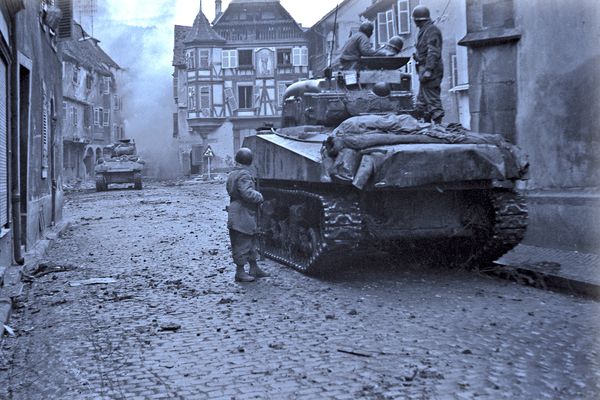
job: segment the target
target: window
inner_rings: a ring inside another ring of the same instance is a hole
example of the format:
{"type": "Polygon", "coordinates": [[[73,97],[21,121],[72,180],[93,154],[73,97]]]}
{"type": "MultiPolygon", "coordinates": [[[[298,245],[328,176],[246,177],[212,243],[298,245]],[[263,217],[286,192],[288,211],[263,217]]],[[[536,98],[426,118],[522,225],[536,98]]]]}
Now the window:
{"type": "Polygon", "coordinates": [[[188,109],[191,110],[195,110],[196,108],[196,88],[194,87],[189,87],[188,90],[188,109]]]}
{"type": "Polygon", "coordinates": [[[67,103],[63,101],[63,118],[65,121],[68,117],[68,107],[67,103]]]}
{"type": "Polygon", "coordinates": [[[206,50],[199,50],[199,68],[203,68],[205,69],[210,67],[210,62],[209,64],[210,56],[210,51],[205,49],[206,50]]]}
{"type": "Polygon", "coordinates": [[[72,106],[71,109],[71,113],[72,125],[73,127],[77,127],[78,125],[78,119],[77,110],[75,106],[72,106]]]}
{"type": "Polygon", "coordinates": [[[86,88],[87,90],[91,90],[93,86],[93,77],[91,74],[87,73],[86,74],[86,88]]]}
{"type": "Polygon", "coordinates": [[[452,53],[451,58],[451,77],[452,81],[451,83],[452,87],[454,87],[458,86],[458,72],[457,55],[452,53]]]}
{"type": "Polygon", "coordinates": [[[238,98],[239,108],[244,109],[249,109],[253,108],[253,86],[238,86],[238,98]]]}
{"type": "Polygon", "coordinates": [[[388,11],[377,14],[378,26],[378,40],[380,44],[382,44],[389,41],[390,38],[395,35],[394,16],[393,10],[388,10],[388,11]]]}
{"type": "Polygon", "coordinates": [[[251,69],[253,66],[253,50],[238,50],[239,69],[240,68],[251,69]]]}
{"type": "Polygon", "coordinates": [[[92,114],[94,110],[93,109],[91,106],[86,106],[83,111],[83,118],[84,128],[88,129],[90,127],[91,123],[92,114]]]}
{"type": "Polygon", "coordinates": [[[196,68],[195,55],[194,50],[192,49],[186,51],[186,60],[187,68],[191,70],[196,68]]]}
{"type": "Polygon", "coordinates": [[[238,51],[236,50],[223,50],[222,55],[222,68],[237,68],[238,64],[238,51]]]}
{"type": "Polygon", "coordinates": [[[109,77],[103,77],[103,94],[109,94],[110,92],[111,78],[109,77]]]}
{"type": "Polygon", "coordinates": [[[121,100],[119,96],[118,95],[114,95],[113,98],[113,109],[115,110],[119,110],[121,107],[121,100]]]}
{"type": "Polygon", "coordinates": [[[72,82],[76,84],[77,83],[78,83],[79,72],[80,68],[77,66],[73,66],[72,82]]]}
{"type": "Polygon", "coordinates": [[[283,103],[283,97],[287,88],[293,83],[291,82],[285,82],[282,81],[278,82],[278,106],[282,107],[283,103]]]}
{"type": "Polygon", "coordinates": [[[94,125],[96,126],[100,126],[100,116],[101,112],[100,111],[101,109],[96,107],[95,109],[94,107],[94,125]]]}
{"type": "Polygon", "coordinates": [[[110,122],[110,111],[108,110],[104,110],[103,113],[103,125],[104,127],[108,127],[110,122]]]}
{"type": "Polygon", "coordinates": [[[290,66],[292,65],[291,54],[291,49],[278,49],[277,52],[277,64],[279,67],[290,66]]]}
{"type": "Polygon", "coordinates": [[[308,51],[307,47],[298,47],[293,49],[293,65],[296,66],[308,66],[308,51]]]}
{"type": "Polygon", "coordinates": [[[410,12],[409,0],[398,0],[398,34],[410,34],[411,21],[410,12]]]}
{"type": "Polygon", "coordinates": [[[200,109],[210,108],[210,87],[208,86],[204,86],[200,87],[200,109]]]}

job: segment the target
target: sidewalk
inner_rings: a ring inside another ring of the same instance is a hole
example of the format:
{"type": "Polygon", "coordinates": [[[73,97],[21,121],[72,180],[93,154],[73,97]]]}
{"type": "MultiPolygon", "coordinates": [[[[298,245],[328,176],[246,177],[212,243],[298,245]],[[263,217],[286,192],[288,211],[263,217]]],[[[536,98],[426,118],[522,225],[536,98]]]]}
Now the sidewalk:
{"type": "Polygon", "coordinates": [[[71,222],[67,220],[63,220],[56,225],[45,232],[44,239],[40,239],[29,251],[24,254],[25,262],[23,266],[15,265],[0,269],[0,339],[4,333],[4,324],[8,324],[12,308],[12,299],[20,295],[22,291],[23,285],[21,281],[21,274],[23,269],[33,270],[43,257],[51,243],[63,232],[70,227],[71,222]]]}
{"type": "Polygon", "coordinates": [[[557,289],[572,293],[600,299],[600,255],[525,245],[519,245],[500,259],[496,263],[503,266],[496,272],[502,275],[519,275],[525,279],[529,278],[532,282],[525,282],[539,287],[557,289]]]}

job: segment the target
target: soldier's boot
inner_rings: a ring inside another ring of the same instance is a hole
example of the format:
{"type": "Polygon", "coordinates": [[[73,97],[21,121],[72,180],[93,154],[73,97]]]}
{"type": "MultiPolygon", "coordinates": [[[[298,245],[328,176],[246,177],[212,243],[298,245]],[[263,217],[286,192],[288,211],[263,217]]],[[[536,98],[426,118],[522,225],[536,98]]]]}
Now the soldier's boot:
{"type": "Polygon", "coordinates": [[[256,261],[250,261],[250,265],[249,274],[255,278],[259,278],[268,277],[271,275],[260,269],[256,261]]]}
{"type": "Polygon", "coordinates": [[[439,125],[442,123],[442,118],[444,117],[440,116],[438,117],[433,119],[433,123],[439,125]]]}
{"type": "Polygon", "coordinates": [[[256,279],[254,277],[246,273],[243,265],[236,265],[236,269],[235,280],[237,282],[252,282],[256,279]]]}

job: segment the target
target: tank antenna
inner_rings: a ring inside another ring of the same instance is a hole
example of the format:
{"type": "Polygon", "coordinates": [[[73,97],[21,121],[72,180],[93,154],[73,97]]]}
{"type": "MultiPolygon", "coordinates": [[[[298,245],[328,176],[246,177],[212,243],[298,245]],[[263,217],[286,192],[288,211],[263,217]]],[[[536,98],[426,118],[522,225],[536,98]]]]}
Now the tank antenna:
{"type": "Polygon", "coordinates": [[[337,31],[337,18],[338,14],[339,2],[336,6],[334,18],[333,35],[333,36],[330,48],[329,57],[329,63],[328,68],[331,69],[332,65],[333,57],[333,53],[335,46],[336,37],[337,31]]]}

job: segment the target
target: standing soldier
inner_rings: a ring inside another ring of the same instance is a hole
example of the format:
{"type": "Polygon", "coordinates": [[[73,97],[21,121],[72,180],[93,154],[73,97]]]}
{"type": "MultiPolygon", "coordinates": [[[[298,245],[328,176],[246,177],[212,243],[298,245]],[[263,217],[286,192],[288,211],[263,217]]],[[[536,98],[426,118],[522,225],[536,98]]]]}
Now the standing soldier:
{"type": "Polygon", "coordinates": [[[251,282],[258,278],[269,276],[257,266],[258,220],[258,209],[263,201],[263,196],[256,189],[255,179],[251,170],[253,155],[251,150],[247,148],[240,148],[235,156],[236,166],[227,179],[226,188],[230,198],[230,204],[228,208],[228,226],[231,243],[233,259],[236,266],[235,282],[251,282]],[[247,262],[250,266],[249,274],[245,272],[244,267],[247,262]]]}
{"type": "Polygon", "coordinates": [[[433,22],[430,17],[430,12],[428,8],[420,5],[414,8],[412,15],[413,19],[419,30],[416,46],[416,53],[412,54],[416,62],[420,85],[417,99],[416,108],[417,113],[429,122],[431,120],[435,123],[441,123],[444,113],[440,97],[441,87],[440,87],[443,75],[443,65],[441,57],[442,51],[442,35],[440,30],[433,22]]]}

